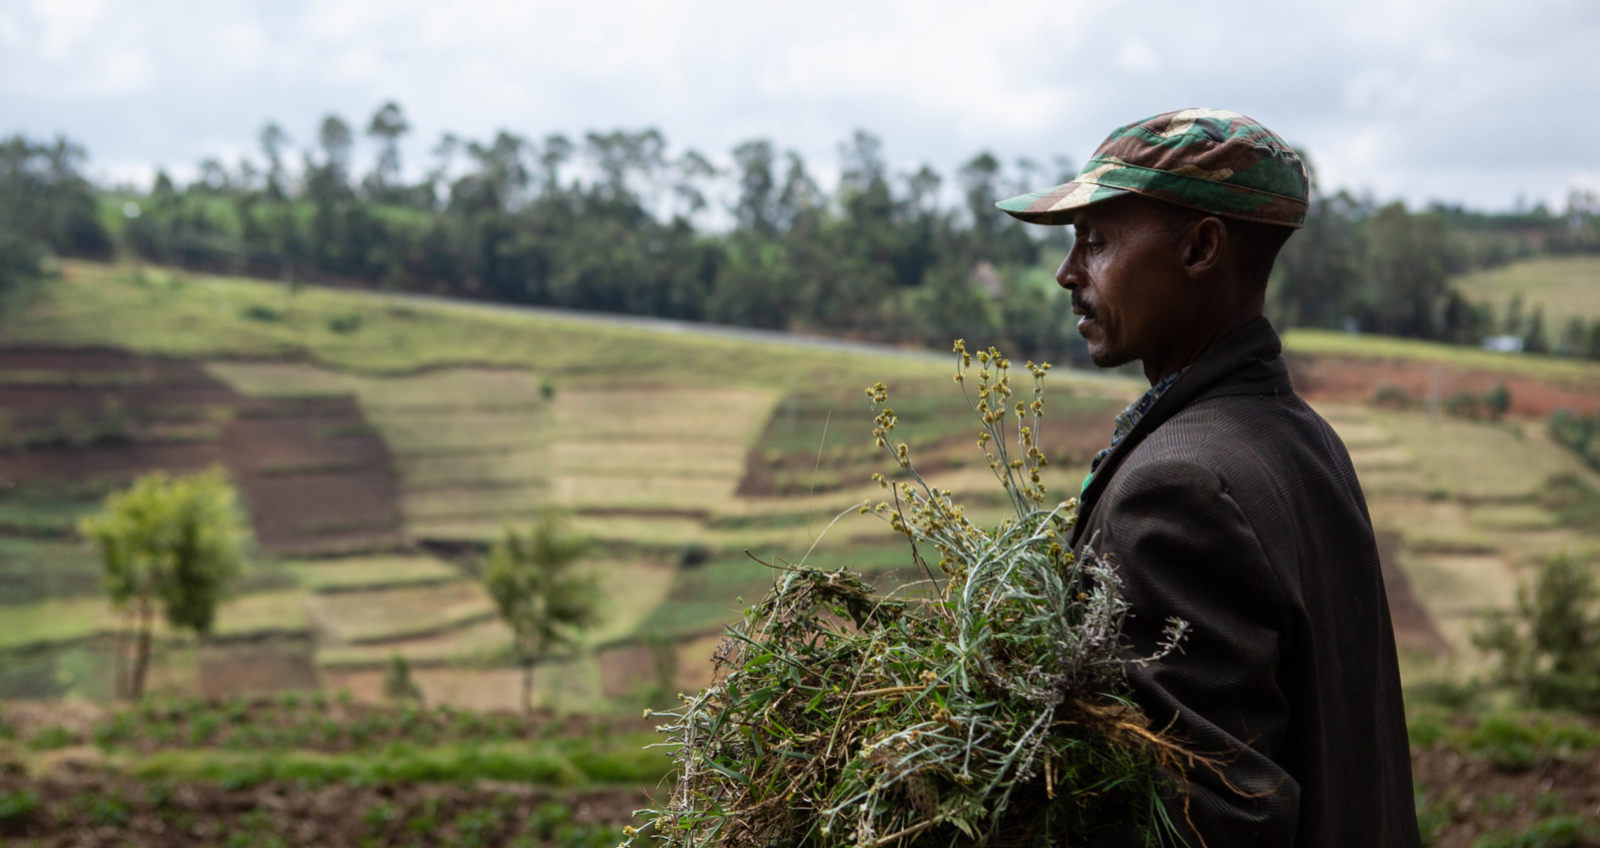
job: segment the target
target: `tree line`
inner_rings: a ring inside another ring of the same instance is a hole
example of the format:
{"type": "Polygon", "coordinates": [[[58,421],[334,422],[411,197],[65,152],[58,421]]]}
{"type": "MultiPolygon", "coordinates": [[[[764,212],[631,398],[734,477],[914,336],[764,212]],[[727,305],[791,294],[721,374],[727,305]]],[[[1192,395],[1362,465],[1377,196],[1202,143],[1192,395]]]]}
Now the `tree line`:
{"type": "MultiPolygon", "coordinates": [[[[283,127],[269,122],[257,135],[259,151],[234,165],[207,158],[186,186],[160,171],[147,191],[94,188],[82,176],[85,152],[67,140],[36,143],[18,135],[0,146],[0,285],[31,274],[46,254],[103,257],[119,251],[153,262],[278,279],[353,284],[523,303],[940,345],[957,336],[998,339],[1027,357],[1074,358],[1082,353],[1066,299],[1053,290],[1052,268],[1071,243],[1067,229],[1021,226],[993,207],[994,200],[1073,176],[1068,160],[1003,162],[988,151],[975,154],[947,178],[928,164],[909,171],[892,167],[879,137],[859,129],[838,145],[838,179],[825,187],[802,156],[765,138],[744,141],[722,157],[670,146],[662,132],[651,128],[529,138],[504,130],[485,140],[442,135],[424,168],[404,169],[401,142],[412,129],[402,107],[390,101],[360,125],[329,114],[299,146],[283,127]],[[356,173],[358,143],[369,147],[370,170],[356,173]]],[[[1506,330],[1511,316],[1495,316],[1450,290],[1449,275],[1537,254],[1600,252],[1600,204],[1592,193],[1574,192],[1560,213],[1541,206],[1498,215],[1436,205],[1419,212],[1317,188],[1304,232],[1290,240],[1273,279],[1270,310],[1281,325],[1339,327],[1404,336],[1476,343],[1484,334],[1506,330]]],[[[1542,315],[1530,309],[1509,331],[1530,338],[1529,347],[1600,357],[1600,324],[1545,328],[1542,315]]]]}

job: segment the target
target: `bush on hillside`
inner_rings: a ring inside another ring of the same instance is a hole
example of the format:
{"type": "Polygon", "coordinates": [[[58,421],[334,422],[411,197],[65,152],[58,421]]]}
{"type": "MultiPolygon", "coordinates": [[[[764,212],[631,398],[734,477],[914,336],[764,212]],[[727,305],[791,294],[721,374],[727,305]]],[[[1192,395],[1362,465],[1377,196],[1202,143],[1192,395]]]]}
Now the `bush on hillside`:
{"type": "Polygon", "coordinates": [[[1594,575],[1594,563],[1564,556],[1551,559],[1539,572],[1531,591],[1525,586],[1519,589],[1516,607],[1510,613],[1496,613],[1474,639],[1479,646],[1499,658],[1497,681],[1514,689],[1525,703],[1536,708],[1568,709],[1600,715],[1600,586],[1594,575]]]}

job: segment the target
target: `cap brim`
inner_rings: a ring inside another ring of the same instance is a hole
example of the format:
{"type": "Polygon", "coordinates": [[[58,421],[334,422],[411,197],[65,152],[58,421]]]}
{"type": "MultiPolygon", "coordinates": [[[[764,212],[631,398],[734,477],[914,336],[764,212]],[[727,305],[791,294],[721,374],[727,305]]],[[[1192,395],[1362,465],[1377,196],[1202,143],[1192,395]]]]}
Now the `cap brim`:
{"type": "Polygon", "coordinates": [[[1131,193],[1125,189],[1109,187],[1086,181],[1079,180],[1006,199],[996,203],[997,207],[1013,217],[1028,223],[1047,225],[1065,225],[1071,223],[1073,214],[1076,210],[1101,201],[1131,193]]]}

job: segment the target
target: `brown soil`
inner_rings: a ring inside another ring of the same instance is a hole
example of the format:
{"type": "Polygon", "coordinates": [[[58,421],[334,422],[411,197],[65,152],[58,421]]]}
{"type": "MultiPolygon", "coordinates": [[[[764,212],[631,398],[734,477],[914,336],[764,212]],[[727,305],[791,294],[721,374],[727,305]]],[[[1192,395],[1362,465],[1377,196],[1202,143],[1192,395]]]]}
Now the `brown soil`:
{"type": "MultiPolygon", "coordinates": [[[[1470,848],[1480,835],[1491,832],[1520,833],[1541,820],[1564,814],[1585,817],[1595,829],[1600,826],[1600,751],[1589,751],[1580,756],[1544,762],[1526,770],[1503,770],[1484,760],[1466,757],[1443,747],[1413,750],[1413,774],[1423,796],[1422,820],[1438,822],[1431,845],[1441,848],[1470,848]]],[[[1572,848],[1600,848],[1600,841],[1592,839],[1575,843],[1559,842],[1572,848]]]]}
{"type": "Polygon", "coordinates": [[[0,409],[6,412],[4,423],[15,449],[0,451],[0,480],[9,483],[103,481],[122,482],[149,471],[191,472],[218,464],[228,470],[245,495],[259,544],[269,553],[323,553],[396,547],[404,542],[397,483],[387,447],[366,422],[353,398],[259,399],[240,396],[191,361],[137,356],[108,349],[0,349],[0,373],[52,375],[49,384],[0,384],[0,409]]]}
{"type": "Polygon", "coordinates": [[[0,796],[32,792],[37,804],[27,813],[0,820],[0,836],[9,844],[69,847],[158,846],[162,848],[225,845],[342,846],[437,845],[482,846],[599,844],[599,832],[611,835],[610,845],[648,799],[642,790],[627,789],[569,791],[518,784],[482,782],[469,786],[431,784],[333,785],[314,789],[287,783],[269,783],[246,789],[231,789],[210,783],[150,784],[85,770],[56,772],[42,778],[0,774],[0,796]]]}
{"type": "Polygon", "coordinates": [[[290,690],[315,690],[320,685],[314,660],[314,647],[309,639],[274,639],[261,642],[202,648],[197,665],[198,688],[202,697],[213,698],[244,696],[290,690]]]}
{"type": "Polygon", "coordinates": [[[1432,394],[1436,368],[1438,375],[1437,395],[1441,403],[1452,395],[1463,392],[1481,396],[1498,385],[1505,385],[1510,397],[1509,415],[1544,419],[1559,408],[1585,414],[1600,412],[1600,383],[1578,387],[1553,383],[1525,376],[1464,369],[1419,361],[1289,354],[1287,358],[1295,390],[1310,400],[1371,401],[1380,388],[1393,387],[1403,391],[1416,406],[1426,404],[1432,394]]]}

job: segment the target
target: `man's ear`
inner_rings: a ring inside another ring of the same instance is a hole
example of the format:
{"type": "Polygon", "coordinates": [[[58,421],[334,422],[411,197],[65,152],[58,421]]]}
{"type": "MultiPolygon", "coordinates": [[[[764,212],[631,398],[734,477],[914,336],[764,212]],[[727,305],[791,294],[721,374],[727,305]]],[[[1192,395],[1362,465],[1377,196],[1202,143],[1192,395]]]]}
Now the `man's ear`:
{"type": "Polygon", "coordinates": [[[1191,226],[1182,244],[1180,257],[1186,274],[1192,278],[1208,275],[1220,265],[1228,244],[1228,232],[1225,224],[1218,217],[1205,217],[1191,226]]]}

